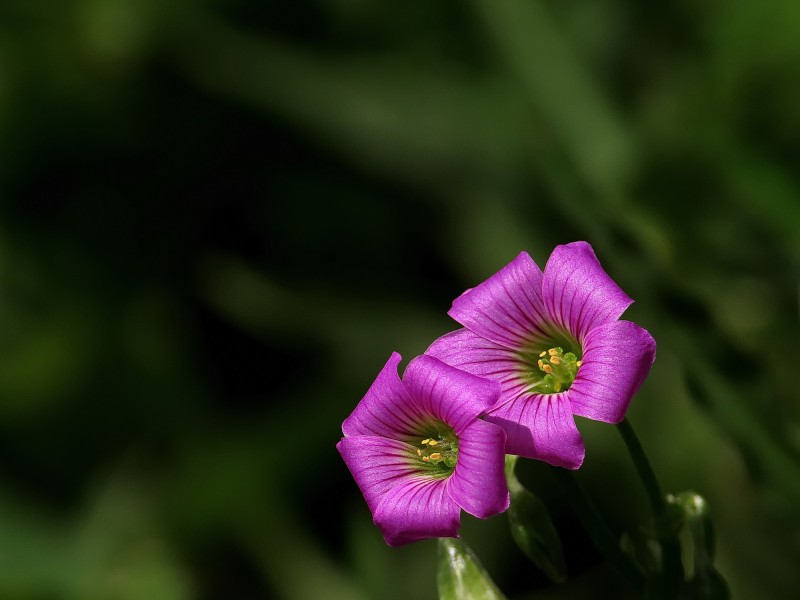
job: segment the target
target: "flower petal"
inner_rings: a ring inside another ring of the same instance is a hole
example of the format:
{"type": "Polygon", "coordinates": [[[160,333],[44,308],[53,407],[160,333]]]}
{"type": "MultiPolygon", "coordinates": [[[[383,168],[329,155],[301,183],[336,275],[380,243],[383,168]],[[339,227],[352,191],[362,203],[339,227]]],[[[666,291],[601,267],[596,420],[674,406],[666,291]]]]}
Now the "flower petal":
{"type": "Polygon", "coordinates": [[[395,351],[389,359],[365,395],[348,418],[343,422],[342,431],[346,436],[373,435],[396,439],[416,435],[424,421],[424,416],[399,378],[397,369],[402,357],[395,351]]]}
{"type": "Polygon", "coordinates": [[[355,436],[342,439],[336,446],[362,493],[373,516],[380,502],[389,491],[404,481],[409,481],[419,477],[419,472],[415,471],[411,463],[410,454],[414,449],[404,442],[371,436],[355,436]]]}
{"type": "Polygon", "coordinates": [[[618,319],[633,301],[627,296],[602,268],[591,246],[585,242],[575,242],[556,247],[548,260],[543,277],[542,295],[549,318],[580,340],[595,326],[618,319]]]}
{"type": "Polygon", "coordinates": [[[508,508],[510,500],[504,473],[505,434],[501,428],[493,424],[477,419],[464,429],[459,438],[459,448],[458,461],[454,472],[449,481],[448,490],[453,500],[469,513],[481,519],[504,511],[508,508]]]}
{"type": "Polygon", "coordinates": [[[603,422],[618,423],[623,419],[633,396],[647,375],[655,359],[656,343],[648,331],[629,321],[616,321],[590,330],[584,339],[582,363],[575,380],[567,393],[574,414],[603,422]]]}
{"type": "Polygon", "coordinates": [[[533,338],[544,337],[542,330],[545,312],[541,294],[542,286],[542,272],[526,252],[522,252],[510,263],[479,285],[465,292],[453,301],[452,307],[448,314],[454,319],[480,336],[511,349],[518,349],[533,338]]]}
{"type": "Polygon", "coordinates": [[[501,398],[499,402],[518,396],[528,385],[519,374],[526,368],[518,353],[485,339],[465,327],[444,335],[434,341],[425,353],[438,359],[456,368],[478,376],[498,381],[501,386],[501,398]]]}
{"type": "Polygon", "coordinates": [[[403,381],[410,394],[419,405],[422,411],[448,424],[458,436],[463,428],[495,404],[500,394],[500,385],[496,382],[478,377],[450,366],[431,356],[421,355],[412,360],[404,372],[403,381]]]}
{"type": "Polygon", "coordinates": [[[507,434],[506,452],[544,461],[552,465],[576,469],[582,464],[585,453],[584,445],[575,423],[566,393],[554,394],[536,394],[524,393],[508,402],[492,409],[486,416],[486,420],[502,427],[507,434]]]}
{"type": "Polygon", "coordinates": [[[400,483],[387,492],[373,514],[375,523],[381,530],[387,543],[392,546],[398,546],[411,542],[433,537],[458,537],[460,522],[460,507],[450,497],[447,491],[448,480],[417,477],[400,483]]]}

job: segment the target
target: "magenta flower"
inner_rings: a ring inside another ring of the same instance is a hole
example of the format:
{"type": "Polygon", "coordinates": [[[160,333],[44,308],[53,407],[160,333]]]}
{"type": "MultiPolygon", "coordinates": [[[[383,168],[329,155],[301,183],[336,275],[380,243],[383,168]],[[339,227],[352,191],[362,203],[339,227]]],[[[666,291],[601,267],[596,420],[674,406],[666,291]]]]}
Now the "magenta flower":
{"type": "Polygon", "coordinates": [[[402,356],[394,352],[365,396],[342,425],[344,437],[336,446],[362,492],[376,524],[381,530],[387,543],[394,546],[432,537],[458,537],[461,508],[482,519],[508,509],[509,496],[504,476],[504,449],[505,435],[502,429],[478,418],[498,400],[500,390],[498,384],[455,369],[430,356],[420,356],[410,362],[401,381],[396,370],[402,356]]]}
{"type": "Polygon", "coordinates": [[[440,337],[425,352],[459,369],[500,382],[501,398],[486,415],[486,420],[502,426],[507,434],[506,452],[542,460],[554,465],[575,469],[582,464],[586,451],[572,415],[616,424],[623,419],[633,396],[648,373],[655,358],[655,342],[648,332],[634,323],[618,319],[633,301],[605,273],[588,242],[576,242],[555,248],[542,272],[525,251],[492,277],[457,298],[448,314],[465,327],[440,337]]]}

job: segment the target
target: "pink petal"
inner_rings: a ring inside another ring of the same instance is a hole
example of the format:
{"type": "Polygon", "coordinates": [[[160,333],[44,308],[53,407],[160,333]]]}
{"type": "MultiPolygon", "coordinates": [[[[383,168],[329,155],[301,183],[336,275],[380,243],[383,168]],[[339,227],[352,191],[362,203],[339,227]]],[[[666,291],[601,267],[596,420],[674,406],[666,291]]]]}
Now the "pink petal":
{"type": "Polygon", "coordinates": [[[458,461],[454,472],[449,481],[448,489],[451,497],[465,510],[476,517],[485,518],[504,511],[508,508],[510,500],[504,473],[504,453],[505,435],[500,427],[477,419],[466,427],[459,437],[459,448],[458,461]]]}
{"type": "Polygon", "coordinates": [[[656,349],[655,341],[647,331],[632,322],[616,321],[590,330],[584,339],[582,363],[575,380],[567,393],[574,414],[595,420],[611,423],[618,423],[623,419],[633,396],[647,375],[655,359],[656,349]]]}
{"type": "Polygon", "coordinates": [[[521,372],[529,368],[520,357],[518,353],[485,339],[465,327],[444,335],[434,341],[425,353],[438,359],[456,368],[478,376],[498,381],[501,386],[501,396],[499,402],[515,397],[527,388],[528,384],[521,378],[521,372]]]}
{"type": "Polygon", "coordinates": [[[545,337],[542,328],[544,322],[544,307],[541,294],[542,284],[542,272],[527,253],[522,252],[514,260],[481,284],[467,291],[454,300],[449,315],[464,326],[481,336],[507,348],[518,350],[533,338],[545,337]]]}
{"type": "Polygon", "coordinates": [[[423,539],[434,537],[457,537],[460,525],[460,508],[450,497],[447,491],[448,479],[416,478],[402,482],[388,491],[373,514],[375,523],[381,530],[387,543],[393,546],[397,546],[423,539]]]}
{"type": "Polygon", "coordinates": [[[550,319],[573,335],[580,341],[593,327],[618,319],[626,309],[633,302],[605,272],[598,261],[591,246],[585,242],[576,242],[556,247],[550,257],[544,271],[542,293],[545,307],[550,319]]]}
{"type": "Polygon", "coordinates": [[[536,394],[524,393],[512,400],[494,408],[487,414],[486,420],[502,427],[507,434],[506,452],[544,461],[552,465],[576,469],[582,464],[585,453],[583,442],[575,424],[569,401],[565,393],[555,394],[536,394]]]}
{"type": "Polygon", "coordinates": [[[413,467],[411,454],[415,449],[406,443],[379,437],[363,436],[355,436],[342,439],[336,446],[362,493],[373,516],[380,502],[389,491],[401,483],[413,480],[420,475],[413,467]]]}
{"type": "Polygon", "coordinates": [[[431,356],[422,355],[412,360],[405,371],[403,381],[410,394],[424,412],[448,424],[458,434],[470,423],[496,403],[500,394],[500,387],[498,383],[472,375],[464,371],[454,368],[431,356]]]}
{"type": "Polygon", "coordinates": [[[363,398],[342,425],[342,431],[346,436],[373,435],[391,438],[402,438],[417,435],[425,420],[425,416],[411,397],[399,377],[397,369],[402,356],[395,352],[391,356],[363,398]]]}

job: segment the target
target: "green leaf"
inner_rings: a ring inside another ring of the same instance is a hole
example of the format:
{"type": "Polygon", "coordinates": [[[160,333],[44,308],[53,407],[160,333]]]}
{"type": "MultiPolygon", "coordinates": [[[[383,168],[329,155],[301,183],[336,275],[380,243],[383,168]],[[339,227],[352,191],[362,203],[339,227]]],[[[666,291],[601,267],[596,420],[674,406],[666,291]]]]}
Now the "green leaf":
{"type": "Polygon", "coordinates": [[[511,497],[511,503],[507,513],[512,536],[518,546],[534,565],[556,583],[563,583],[567,577],[565,561],[560,539],[545,504],[535,495],[523,487],[514,474],[514,468],[518,457],[509,454],[506,458],[506,476],[511,497]]]}
{"type": "Polygon", "coordinates": [[[440,600],[505,600],[505,596],[499,590],[480,563],[477,557],[465,543],[459,539],[453,538],[439,538],[438,549],[438,568],[437,581],[440,600]]]}

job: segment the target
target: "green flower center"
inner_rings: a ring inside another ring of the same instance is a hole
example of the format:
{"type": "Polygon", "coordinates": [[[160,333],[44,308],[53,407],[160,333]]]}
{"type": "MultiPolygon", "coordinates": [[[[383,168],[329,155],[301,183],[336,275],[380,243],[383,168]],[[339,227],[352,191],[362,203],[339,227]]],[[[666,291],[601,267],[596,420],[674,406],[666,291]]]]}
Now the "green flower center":
{"type": "Polygon", "coordinates": [[[414,456],[426,471],[444,476],[450,475],[456,466],[458,457],[458,440],[451,428],[447,427],[444,431],[440,430],[420,440],[414,444],[415,455],[414,456]]]}
{"type": "Polygon", "coordinates": [[[557,393],[567,391],[575,379],[581,363],[574,352],[564,352],[563,347],[553,347],[540,352],[536,358],[537,369],[525,374],[530,383],[529,391],[545,394],[557,393]]]}

